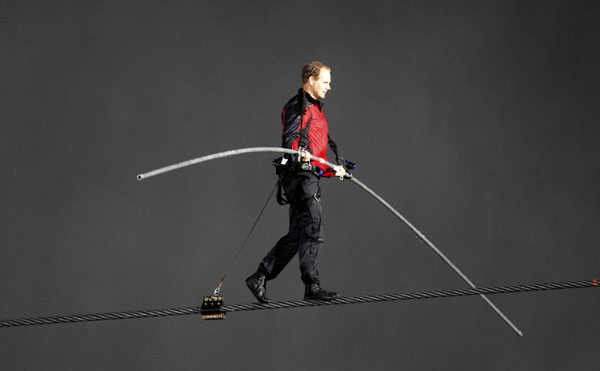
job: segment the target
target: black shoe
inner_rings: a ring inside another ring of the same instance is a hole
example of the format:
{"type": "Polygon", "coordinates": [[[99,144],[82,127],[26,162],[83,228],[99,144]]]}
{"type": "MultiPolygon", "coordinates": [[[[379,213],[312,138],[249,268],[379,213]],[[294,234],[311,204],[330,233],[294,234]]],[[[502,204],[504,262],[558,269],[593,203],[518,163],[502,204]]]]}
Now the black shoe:
{"type": "Polygon", "coordinates": [[[265,275],[259,272],[257,272],[252,275],[246,279],[246,283],[248,287],[257,300],[262,303],[269,303],[272,301],[266,295],[266,279],[265,275]]]}
{"type": "Polygon", "coordinates": [[[324,300],[326,301],[335,299],[341,296],[337,293],[328,291],[322,288],[317,284],[308,284],[305,288],[304,300],[324,300]]]}

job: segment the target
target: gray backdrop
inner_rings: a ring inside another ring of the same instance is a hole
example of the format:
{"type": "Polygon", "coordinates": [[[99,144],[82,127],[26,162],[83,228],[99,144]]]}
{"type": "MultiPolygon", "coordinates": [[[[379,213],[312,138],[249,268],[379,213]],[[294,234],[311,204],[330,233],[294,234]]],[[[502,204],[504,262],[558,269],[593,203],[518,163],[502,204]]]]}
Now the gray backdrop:
{"type": "MultiPolygon", "coordinates": [[[[300,68],[314,58],[332,65],[332,89],[324,105],[332,133],[345,157],[361,164],[356,175],[400,210],[480,286],[598,278],[600,156],[598,152],[600,12],[596,1],[263,2],[141,1],[51,2],[4,1],[0,7],[1,47],[0,218],[0,317],[5,318],[193,306],[212,290],[228,266],[275,182],[271,154],[251,155],[207,163],[138,183],[134,175],[157,167],[232,148],[280,145],[280,109],[300,85],[300,68]]],[[[526,334],[520,339],[477,297],[257,312],[232,313],[226,321],[205,322],[196,316],[0,329],[0,369],[5,370],[189,370],[194,369],[247,370],[379,370],[395,368],[415,370],[598,370],[600,292],[589,289],[490,297],[526,334]]],[[[320,257],[323,286],[350,295],[465,287],[464,283],[387,211],[348,181],[324,180],[322,189],[327,241],[320,257]]],[[[287,227],[287,210],[272,201],[222,291],[228,304],[254,301],[243,282],[287,227]]],[[[296,260],[269,287],[270,296],[279,300],[301,298],[303,291],[296,260]]]]}

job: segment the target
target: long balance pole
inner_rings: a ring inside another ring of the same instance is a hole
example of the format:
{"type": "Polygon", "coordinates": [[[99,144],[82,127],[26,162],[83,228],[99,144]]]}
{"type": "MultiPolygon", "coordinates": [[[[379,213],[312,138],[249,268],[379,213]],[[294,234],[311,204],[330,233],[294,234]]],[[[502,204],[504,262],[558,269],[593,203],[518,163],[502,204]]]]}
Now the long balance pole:
{"type": "MultiPolygon", "coordinates": [[[[297,150],[275,147],[252,147],[221,152],[193,159],[168,166],[137,175],[137,179],[141,181],[147,178],[189,166],[212,160],[243,154],[250,153],[272,152],[279,153],[300,154],[301,152],[297,150]]],[[[476,288],[475,284],[444,254],[411,223],[402,215],[380,196],[356,178],[352,176],[347,176],[352,182],[368,193],[391,212],[409,228],[451,268],[456,274],[472,288],[476,288]]],[[[515,331],[518,336],[523,336],[522,331],[518,329],[512,321],[484,294],[478,295],[515,331]]],[[[320,162],[332,168],[337,166],[317,156],[312,156],[312,159],[320,162]]]]}

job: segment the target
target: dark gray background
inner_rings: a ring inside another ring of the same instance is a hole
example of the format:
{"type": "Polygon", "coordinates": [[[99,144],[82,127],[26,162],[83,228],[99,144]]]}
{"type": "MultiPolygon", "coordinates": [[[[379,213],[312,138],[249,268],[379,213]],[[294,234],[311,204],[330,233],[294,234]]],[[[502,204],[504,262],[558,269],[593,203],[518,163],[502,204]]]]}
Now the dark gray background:
{"type": "MultiPolygon", "coordinates": [[[[360,162],[356,175],[400,210],[480,286],[598,278],[600,156],[598,150],[600,11],[596,1],[408,2],[225,2],[222,6],[209,2],[14,2],[0,5],[1,42],[0,223],[0,317],[5,318],[191,306],[210,293],[229,264],[275,181],[270,154],[251,155],[211,162],[138,183],[136,173],[222,150],[280,144],[280,108],[299,86],[299,69],[308,61],[316,58],[332,66],[332,88],[324,105],[332,133],[346,158],[360,162]]],[[[198,316],[0,329],[0,370],[172,370],[176,369],[269,370],[383,370],[597,370],[600,363],[599,291],[588,289],[491,297],[526,334],[520,339],[477,297],[230,314],[226,321],[204,322],[198,316]]],[[[327,244],[320,256],[323,285],[349,295],[465,287],[463,282],[378,203],[350,183],[327,179],[323,184],[327,244]]],[[[242,282],[286,228],[286,209],[272,201],[225,285],[224,294],[227,303],[254,301],[242,282]]],[[[275,299],[301,298],[303,289],[295,260],[268,289],[275,299]]]]}

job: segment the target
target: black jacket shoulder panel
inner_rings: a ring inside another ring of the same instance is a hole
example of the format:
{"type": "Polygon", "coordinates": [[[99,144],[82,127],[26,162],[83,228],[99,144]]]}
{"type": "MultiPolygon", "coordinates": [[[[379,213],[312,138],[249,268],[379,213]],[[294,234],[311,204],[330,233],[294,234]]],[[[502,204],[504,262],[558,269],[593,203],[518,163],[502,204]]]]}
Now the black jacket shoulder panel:
{"type": "MultiPolygon", "coordinates": [[[[282,141],[282,147],[287,148],[293,148],[293,145],[297,140],[300,147],[310,148],[310,142],[308,139],[308,135],[307,130],[301,130],[302,120],[304,114],[306,114],[303,105],[303,97],[299,94],[303,94],[303,90],[300,89],[299,93],[292,97],[284,106],[282,112],[282,122],[283,126],[282,141]],[[299,141],[299,136],[301,137],[299,141]]],[[[307,105],[311,103],[306,102],[307,105]]]]}

